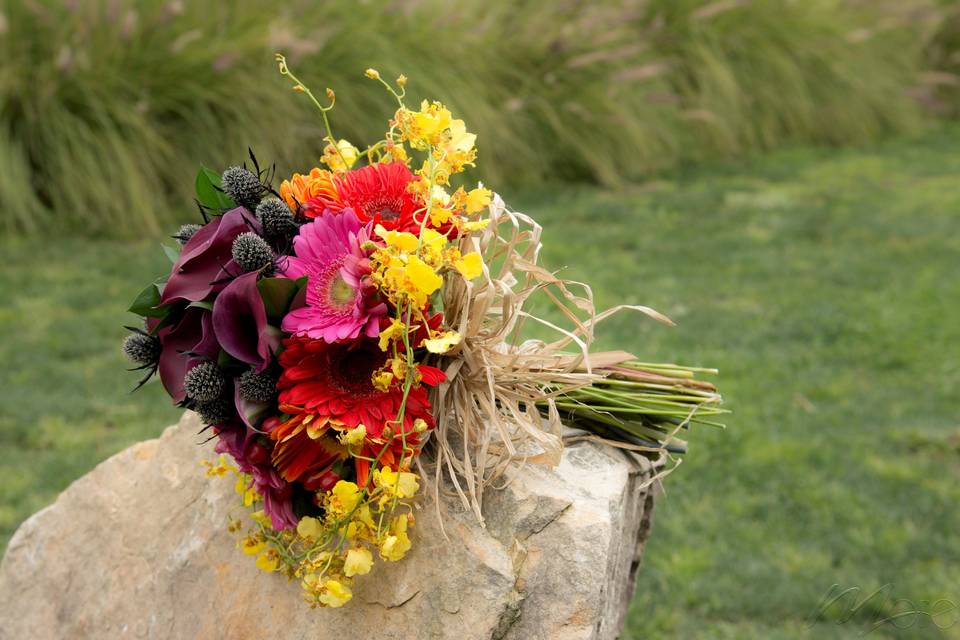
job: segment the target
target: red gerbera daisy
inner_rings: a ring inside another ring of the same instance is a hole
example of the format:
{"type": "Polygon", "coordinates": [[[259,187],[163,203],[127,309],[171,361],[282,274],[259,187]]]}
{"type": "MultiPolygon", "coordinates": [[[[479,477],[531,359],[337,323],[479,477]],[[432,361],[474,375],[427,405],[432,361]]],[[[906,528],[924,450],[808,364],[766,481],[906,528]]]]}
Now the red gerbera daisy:
{"type": "MultiPolygon", "coordinates": [[[[284,371],[278,384],[280,410],[294,416],[269,434],[277,443],[274,449],[273,461],[283,477],[289,481],[308,478],[327,471],[346,457],[346,452],[332,436],[362,424],[367,434],[366,447],[378,450],[386,445],[391,451],[390,460],[399,459],[404,438],[408,447],[416,450],[420,439],[414,431],[414,422],[420,418],[432,429],[435,424],[426,390],[421,384],[411,388],[407,398],[401,429],[397,429],[395,421],[403,400],[403,387],[395,383],[386,392],[374,388],[372,375],[386,363],[387,354],[380,350],[377,340],[367,339],[333,343],[301,337],[293,337],[286,340],[279,359],[284,371]],[[395,435],[392,439],[383,435],[387,425],[395,435]]],[[[443,373],[431,367],[421,367],[424,381],[435,384],[443,380],[443,373]]],[[[358,461],[358,481],[363,474],[364,482],[369,468],[358,461]]]]}
{"type": "Polygon", "coordinates": [[[340,202],[323,203],[331,210],[339,211],[347,207],[353,208],[362,223],[373,221],[389,230],[415,231],[419,226],[413,215],[424,206],[407,189],[407,185],[416,178],[404,164],[397,162],[373,164],[347,173],[334,179],[340,202]]]}

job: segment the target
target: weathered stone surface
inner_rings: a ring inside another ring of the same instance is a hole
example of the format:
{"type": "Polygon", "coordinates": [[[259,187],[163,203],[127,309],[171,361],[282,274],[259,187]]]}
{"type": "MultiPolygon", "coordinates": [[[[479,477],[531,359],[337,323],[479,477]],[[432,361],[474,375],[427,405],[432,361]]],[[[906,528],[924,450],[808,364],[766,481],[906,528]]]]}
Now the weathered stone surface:
{"type": "Polygon", "coordinates": [[[109,459],[65,490],[55,503],[24,522],[11,541],[0,569],[0,640],[56,638],[271,638],[278,639],[365,637],[383,639],[615,639],[633,591],[635,575],[649,527],[653,495],[635,488],[652,472],[650,464],[614,450],[583,442],[569,447],[556,470],[527,464],[506,489],[485,494],[486,531],[480,528],[453,503],[441,503],[448,538],[442,536],[432,503],[418,514],[413,550],[403,562],[377,565],[373,573],[357,581],[354,601],[340,610],[311,610],[300,601],[298,586],[275,574],[265,575],[235,549],[235,538],[224,528],[228,512],[238,510],[230,479],[207,479],[198,461],[212,458],[212,445],[199,446],[197,418],[188,413],[179,426],[168,428],[159,439],[139,443],[109,459]]]}

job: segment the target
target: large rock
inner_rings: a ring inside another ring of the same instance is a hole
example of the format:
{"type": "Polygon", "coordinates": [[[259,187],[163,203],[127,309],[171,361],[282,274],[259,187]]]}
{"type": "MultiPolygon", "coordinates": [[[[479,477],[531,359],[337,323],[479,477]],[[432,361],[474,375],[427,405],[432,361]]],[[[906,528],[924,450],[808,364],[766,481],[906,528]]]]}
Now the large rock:
{"type": "Polygon", "coordinates": [[[372,573],[357,580],[354,600],[340,610],[311,610],[300,600],[299,587],[279,575],[259,573],[251,559],[237,552],[235,537],[225,529],[228,512],[239,512],[230,479],[207,479],[199,461],[214,458],[211,445],[199,446],[199,423],[188,413],[178,426],[168,428],[159,439],[139,443],[105,461],[65,490],[54,504],[26,520],[12,538],[0,569],[0,639],[11,640],[53,638],[255,638],[502,639],[615,639],[630,600],[644,542],[649,531],[653,494],[636,488],[654,471],[650,464],[619,451],[586,442],[570,446],[556,470],[526,464],[506,489],[485,494],[486,531],[458,509],[459,502],[441,503],[447,536],[442,535],[432,503],[418,513],[413,550],[402,563],[378,564],[372,573]]]}

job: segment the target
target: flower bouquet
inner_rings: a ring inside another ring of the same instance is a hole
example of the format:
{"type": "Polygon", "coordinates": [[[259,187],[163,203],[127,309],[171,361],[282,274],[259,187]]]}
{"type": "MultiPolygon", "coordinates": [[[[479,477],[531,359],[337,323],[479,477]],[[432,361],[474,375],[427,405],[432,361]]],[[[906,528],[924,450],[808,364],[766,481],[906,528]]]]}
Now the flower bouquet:
{"type": "Polygon", "coordinates": [[[429,477],[433,493],[451,492],[482,521],[483,490],[515,460],[557,464],[565,440],[589,438],[653,457],[673,459],[687,447],[678,434],[694,423],[713,424],[723,409],[714,386],[697,378],[705,369],[638,362],[630,353],[591,351],[595,324],[612,314],[630,308],[662,322],[670,321],[650,308],[622,306],[597,314],[587,285],[563,279],[538,264],[540,228],[530,217],[509,211],[499,197],[484,187],[453,187],[452,178],[476,161],[475,136],[439,102],[406,105],[404,76],[389,84],[372,68],[365,75],[382,84],[397,106],[384,137],[362,150],[332,134],[329,117],[336,95],[329,88],[322,103],[278,56],[280,72],[318,107],[327,133],[320,167],[284,180],[274,189],[274,168],[262,168],[251,152],[250,164],[217,172],[201,169],[195,183],[202,224],[183,225],[175,236],[180,249],[166,248],[173,264],[170,274],[144,288],[129,310],[145,319],[125,340],[124,351],[150,378],[155,372],[175,403],[198,413],[222,456],[206,464],[209,476],[236,473],[239,497],[249,516],[230,521],[241,551],[255,557],[258,568],[298,580],[309,605],[338,607],[350,600],[352,580],[371,571],[375,560],[400,561],[411,547],[417,497],[429,477]],[[528,323],[555,334],[554,341],[523,339],[528,323]],[[545,319],[533,314],[527,302],[537,296],[553,307],[545,319]]]}

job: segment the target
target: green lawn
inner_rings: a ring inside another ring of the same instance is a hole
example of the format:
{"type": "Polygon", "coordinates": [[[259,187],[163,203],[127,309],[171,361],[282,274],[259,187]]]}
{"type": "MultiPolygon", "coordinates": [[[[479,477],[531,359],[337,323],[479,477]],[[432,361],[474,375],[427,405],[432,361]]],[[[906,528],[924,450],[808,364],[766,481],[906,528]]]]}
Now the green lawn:
{"type": "MultiPolygon", "coordinates": [[[[646,360],[669,360],[721,368],[720,384],[733,413],[726,431],[699,428],[690,435],[691,449],[684,464],[666,482],[625,637],[732,638],[860,637],[877,619],[910,609],[945,611],[944,598],[960,606],[960,473],[960,278],[960,127],[864,151],[796,151],[760,158],[747,165],[703,170],[624,193],[569,189],[524,193],[512,201],[546,226],[544,262],[591,283],[601,307],[629,301],[654,306],[678,321],[673,330],[635,316],[614,318],[605,328],[602,346],[628,348],[646,360]],[[832,584],[862,588],[861,598],[887,584],[888,602],[875,597],[842,625],[836,606],[811,628],[807,619],[832,584]]],[[[125,305],[145,281],[169,264],[153,243],[127,247],[105,241],[6,242],[0,286],[0,446],[0,531],[5,539],[28,513],[50,502],[65,485],[105,457],[135,440],[155,435],[177,416],[156,383],[130,396],[133,374],[125,374],[119,349],[125,305]]],[[[880,626],[867,637],[960,637],[960,623],[942,632],[926,616],[911,616],[880,626]]],[[[936,618],[942,626],[960,617],[960,610],[936,618]]]]}

